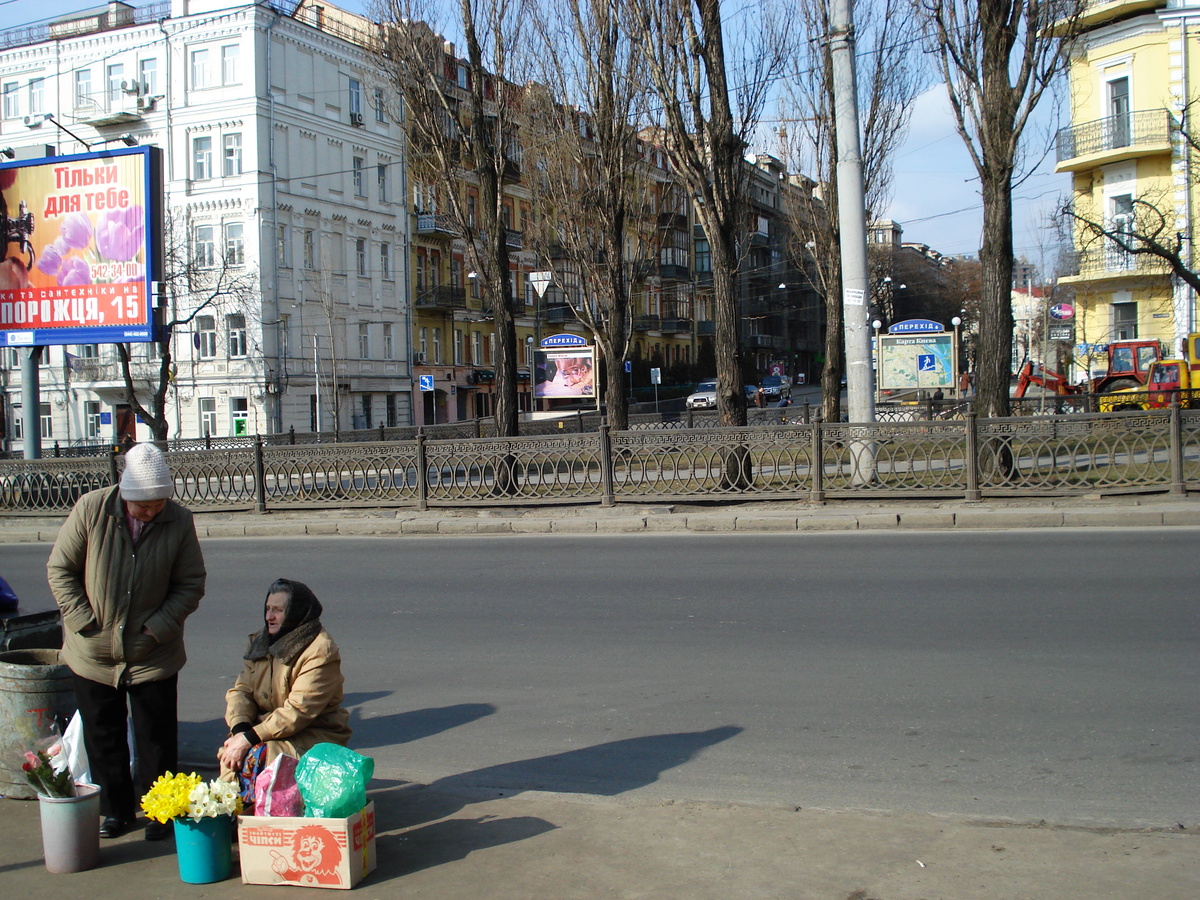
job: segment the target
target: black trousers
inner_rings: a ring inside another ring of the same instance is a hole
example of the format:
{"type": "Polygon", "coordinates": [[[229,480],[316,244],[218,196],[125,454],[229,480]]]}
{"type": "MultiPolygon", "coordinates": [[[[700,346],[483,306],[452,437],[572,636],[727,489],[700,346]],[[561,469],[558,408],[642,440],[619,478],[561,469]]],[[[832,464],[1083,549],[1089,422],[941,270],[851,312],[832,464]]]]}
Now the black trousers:
{"type": "Polygon", "coordinates": [[[84,728],[84,741],[93,780],[101,787],[101,814],[132,820],[140,806],[140,800],[157,777],[165,772],[178,770],[177,688],[178,676],[135,685],[113,687],[74,675],[76,697],[84,728]],[[131,774],[127,727],[131,713],[136,757],[136,780],[131,774]]]}

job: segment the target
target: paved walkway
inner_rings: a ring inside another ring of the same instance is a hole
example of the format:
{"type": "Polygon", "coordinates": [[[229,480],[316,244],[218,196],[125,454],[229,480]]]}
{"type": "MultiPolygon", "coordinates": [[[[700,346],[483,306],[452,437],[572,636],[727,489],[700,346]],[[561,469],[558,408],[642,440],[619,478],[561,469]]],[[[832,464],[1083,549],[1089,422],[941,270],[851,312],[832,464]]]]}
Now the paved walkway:
{"type": "MultiPolygon", "coordinates": [[[[378,868],[356,891],[370,898],[488,898],[492,900],[627,898],[642,900],[797,900],[1196,900],[1200,895],[1200,821],[1164,822],[1154,829],[1092,829],[1023,822],[984,822],[924,815],[696,802],[644,803],[555,794],[453,796],[406,781],[402,771],[377,771],[372,792],[378,812],[378,868]]],[[[793,502],[706,506],[694,504],[507,510],[312,510],[257,515],[250,511],[199,514],[202,536],[401,535],[703,531],[770,532],[909,528],[930,529],[1200,525],[1200,501],[1165,496],[1000,502],[832,502],[819,506],[793,502]]],[[[242,885],[237,877],[208,887],[180,883],[171,842],[147,844],[139,831],[103,845],[100,868],[75,875],[49,876],[42,866],[37,803],[0,799],[0,897],[22,900],[53,892],[65,895],[176,898],[278,897],[285,889],[242,885]]],[[[51,541],[62,518],[8,517],[0,518],[0,541],[51,541]]],[[[1194,796],[1196,785],[1179,785],[1194,796]]]]}

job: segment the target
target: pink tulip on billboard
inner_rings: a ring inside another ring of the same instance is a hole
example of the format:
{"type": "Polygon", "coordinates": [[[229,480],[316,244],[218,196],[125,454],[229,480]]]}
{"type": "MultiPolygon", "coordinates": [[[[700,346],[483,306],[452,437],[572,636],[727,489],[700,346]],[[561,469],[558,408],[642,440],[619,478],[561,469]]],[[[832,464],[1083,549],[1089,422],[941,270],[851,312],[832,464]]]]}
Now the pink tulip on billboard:
{"type": "Polygon", "coordinates": [[[86,213],[74,212],[67,215],[64,219],[60,229],[60,240],[64,241],[68,247],[76,249],[86,248],[92,239],[92,225],[90,219],[86,213]]]}
{"type": "Polygon", "coordinates": [[[121,210],[107,210],[100,215],[95,231],[95,245],[103,258],[120,262],[132,260],[142,249],[144,227],[142,206],[137,205],[121,210]]]}
{"type": "Polygon", "coordinates": [[[36,264],[37,268],[42,272],[48,275],[54,275],[59,272],[64,258],[70,251],[61,238],[44,248],[36,264]]]}
{"type": "Polygon", "coordinates": [[[65,261],[58,274],[58,283],[62,286],[92,285],[91,268],[86,261],[78,257],[72,256],[65,261]]]}

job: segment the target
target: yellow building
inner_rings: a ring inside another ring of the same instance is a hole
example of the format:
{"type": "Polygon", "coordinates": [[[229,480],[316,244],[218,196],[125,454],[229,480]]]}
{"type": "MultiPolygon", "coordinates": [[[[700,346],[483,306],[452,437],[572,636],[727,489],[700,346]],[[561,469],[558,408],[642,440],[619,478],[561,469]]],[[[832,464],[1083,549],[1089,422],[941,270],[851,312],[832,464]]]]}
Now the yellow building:
{"type": "MultiPolygon", "coordinates": [[[[1083,20],[1084,31],[1073,47],[1069,68],[1071,125],[1057,134],[1057,171],[1073,174],[1073,208],[1076,215],[1113,232],[1135,235],[1159,226],[1166,235],[1191,235],[1196,208],[1194,168],[1179,129],[1186,127],[1187,101],[1195,98],[1200,55],[1193,52],[1200,29],[1200,4],[1193,0],[1117,0],[1090,4],[1083,20]]],[[[1075,289],[1075,356],[1078,363],[1097,358],[1097,346],[1119,339],[1157,338],[1176,351],[1183,336],[1196,327],[1196,298],[1159,257],[1129,253],[1077,220],[1075,224],[1076,267],[1059,281],[1075,289]]]]}

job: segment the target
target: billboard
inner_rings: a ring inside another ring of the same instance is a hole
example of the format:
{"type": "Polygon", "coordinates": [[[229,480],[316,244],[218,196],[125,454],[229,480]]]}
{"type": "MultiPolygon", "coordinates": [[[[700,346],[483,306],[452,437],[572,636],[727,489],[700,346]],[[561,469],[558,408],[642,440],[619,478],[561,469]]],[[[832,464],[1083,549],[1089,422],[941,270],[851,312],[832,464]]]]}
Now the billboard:
{"type": "Polygon", "coordinates": [[[161,149],[154,147],[131,148],[0,164],[0,232],[5,247],[0,262],[0,346],[144,342],[156,340],[152,284],[161,279],[163,216],[161,149]]]}
{"type": "Polygon", "coordinates": [[[879,336],[878,357],[878,386],[880,390],[954,389],[954,380],[952,334],[941,333],[908,336],[886,335],[879,336]]]}
{"type": "Polygon", "coordinates": [[[595,395],[594,376],[594,347],[584,345],[557,349],[546,349],[535,353],[535,368],[536,376],[535,397],[542,398],[591,397],[595,395]]]}

